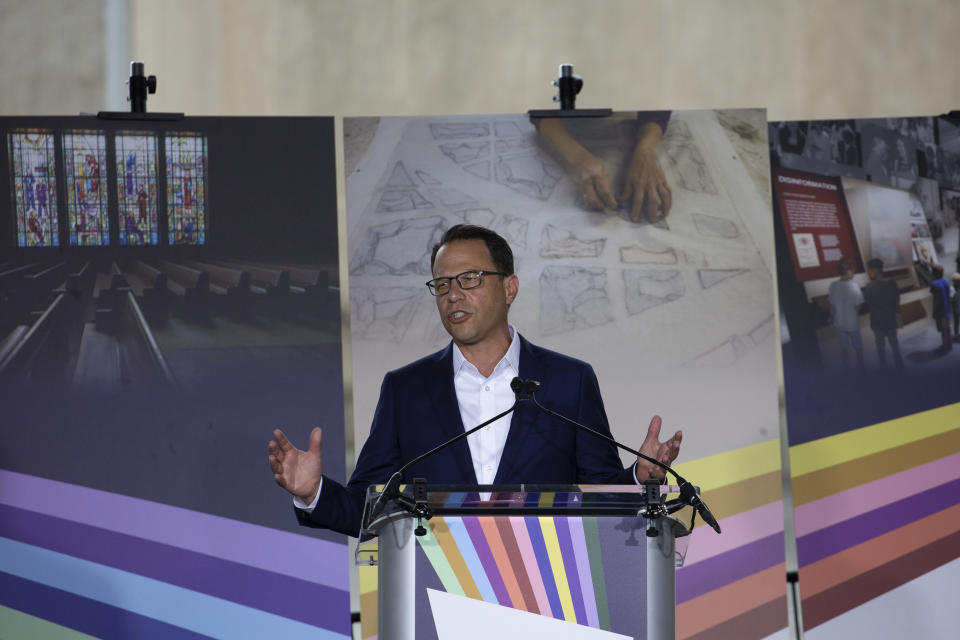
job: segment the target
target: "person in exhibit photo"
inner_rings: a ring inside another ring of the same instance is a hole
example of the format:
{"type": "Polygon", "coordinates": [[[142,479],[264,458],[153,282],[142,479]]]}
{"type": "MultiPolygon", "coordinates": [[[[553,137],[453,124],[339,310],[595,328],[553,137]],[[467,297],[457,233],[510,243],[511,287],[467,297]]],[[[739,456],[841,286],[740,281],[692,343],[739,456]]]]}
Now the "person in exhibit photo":
{"type": "Polygon", "coordinates": [[[933,298],[932,302],[933,310],[932,314],[941,338],[941,347],[937,350],[944,354],[952,350],[951,319],[953,288],[950,283],[944,276],[943,266],[934,263],[932,270],[934,279],[930,284],[930,291],[933,298]]]}
{"type": "Polygon", "coordinates": [[[864,163],[864,170],[875,180],[879,179],[884,180],[889,176],[890,170],[888,166],[890,153],[889,144],[885,138],[879,135],[874,138],[872,146],[868,155],[864,163]]]}
{"type": "Polygon", "coordinates": [[[780,122],[777,127],[777,134],[775,138],[779,144],[780,152],[801,155],[804,150],[808,126],[808,122],[780,122]]]}
{"type": "Polygon", "coordinates": [[[906,144],[903,139],[898,137],[896,143],[896,154],[894,161],[892,173],[908,177],[916,178],[918,174],[915,157],[909,153],[906,144]]]}
{"type": "MultiPolygon", "coordinates": [[[[539,380],[538,400],[542,405],[606,435],[611,435],[595,373],[588,363],[530,344],[508,322],[508,310],[520,291],[510,245],[490,229],[471,225],[456,225],[448,229],[432,251],[432,279],[426,284],[436,301],[442,325],[452,339],[445,348],[385,375],[370,434],[360,453],[352,477],[345,487],[322,474],[321,428],[312,430],[306,451],[297,449],[279,428],[268,446],[268,460],[276,482],[294,496],[296,515],[302,525],[327,528],[356,537],[360,531],[364,499],[369,485],[383,483],[408,461],[510,407],[516,398],[510,383],[516,377],[539,380]]],[[[409,469],[401,481],[422,477],[433,483],[468,484],[562,484],[631,483],[663,478],[663,470],[641,459],[625,470],[613,445],[544,414],[530,403],[521,403],[514,412],[409,469]]],[[[639,451],[668,465],[677,458],[682,438],[681,430],[660,442],[661,419],[654,415],[639,451]]]]}
{"type": "Polygon", "coordinates": [[[865,301],[869,305],[870,325],[874,334],[878,358],[882,368],[886,366],[886,352],[885,343],[889,343],[895,367],[899,370],[904,367],[898,341],[900,296],[896,282],[883,276],[884,262],[877,257],[868,261],[867,270],[870,281],[864,288],[862,293],[865,301]]]}
{"type": "Polygon", "coordinates": [[[951,310],[953,326],[953,338],[955,342],[960,336],[960,272],[955,272],[951,279],[953,290],[953,294],[951,300],[951,310]]]}
{"type": "Polygon", "coordinates": [[[664,173],[657,160],[657,148],[670,120],[671,111],[639,112],[636,123],[636,138],[618,194],[615,196],[611,178],[604,163],[579,142],[569,131],[562,118],[535,119],[534,123],[542,139],[562,158],[570,175],[581,190],[584,207],[589,210],[601,211],[605,209],[615,211],[622,207],[628,211],[630,220],[655,222],[667,216],[672,206],[673,195],[664,173]]]}
{"type": "Polygon", "coordinates": [[[862,369],[864,364],[860,325],[859,310],[864,301],[863,295],[859,287],[853,280],[855,268],[853,262],[847,258],[843,258],[836,264],[840,278],[830,284],[828,296],[829,300],[831,321],[836,329],[844,367],[849,367],[849,351],[853,350],[857,367],[862,369]]]}

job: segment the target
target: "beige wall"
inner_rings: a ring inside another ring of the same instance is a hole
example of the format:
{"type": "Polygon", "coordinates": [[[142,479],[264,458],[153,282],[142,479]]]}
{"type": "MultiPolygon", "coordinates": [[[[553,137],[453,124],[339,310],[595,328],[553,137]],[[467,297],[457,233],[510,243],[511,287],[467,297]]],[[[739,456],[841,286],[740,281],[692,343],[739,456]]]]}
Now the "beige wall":
{"type": "MultiPolygon", "coordinates": [[[[960,107],[960,87],[954,65],[960,57],[960,4],[954,0],[596,0],[486,0],[478,3],[459,0],[119,0],[130,5],[130,54],[159,77],[159,93],[149,100],[149,110],[184,111],[191,114],[344,115],[505,112],[552,106],[550,82],[560,62],[570,62],[587,81],[580,107],[659,108],[768,107],[770,119],[785,119],[933,114],[960,107]]],[[[0,114],[92,112],[103,107],[103,0],[0,0],[0,114]]],[[[121,94],[125,76],[115,80],[121,94]]]]}
{"type": "Polygon", "coordinates": [[[103,3],[99,0],[0,0],[0,115],[67,114],[96,111],[102,108],[104,43],[103,32],[103,3]]]}

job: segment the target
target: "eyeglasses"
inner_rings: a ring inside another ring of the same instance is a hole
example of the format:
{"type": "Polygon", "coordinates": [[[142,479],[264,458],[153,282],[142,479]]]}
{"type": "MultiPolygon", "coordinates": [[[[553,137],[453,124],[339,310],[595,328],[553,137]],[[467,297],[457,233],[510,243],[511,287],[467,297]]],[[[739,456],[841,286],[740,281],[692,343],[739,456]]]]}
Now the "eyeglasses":
{"type": "Polygon", "coordinates": [[[433,296],[441,296],[447,294],[450,290],[452,282],[455,279],[462,290],[471,289],[481,286],[483,275],[492,275],[507,276],[507,273],[481,270],[469,270],[461,273],[455,276],[443,277],[439,277],[425,283],[433,296]]]}

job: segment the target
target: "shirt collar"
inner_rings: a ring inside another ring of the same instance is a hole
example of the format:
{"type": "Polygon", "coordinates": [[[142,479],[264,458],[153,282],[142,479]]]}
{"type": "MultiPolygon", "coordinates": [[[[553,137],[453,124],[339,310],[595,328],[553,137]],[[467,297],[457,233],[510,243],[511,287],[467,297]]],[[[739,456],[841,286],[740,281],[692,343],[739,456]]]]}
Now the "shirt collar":
{"type": "MultiPolygon", "coordinates": [[[[515,329],[512,325],[508,325],[511,339],[511,342],[506,353],[494,369],[495,374],[503,365],[512,368],[512,373],[516,376],[519,372],[520,344],[515,329]]],[[[453,368],[454,376],[457,376],[465,366],[469,367],[476,371],[476,367],[465,358],[457,344],[453,343],[453,368]]]]}

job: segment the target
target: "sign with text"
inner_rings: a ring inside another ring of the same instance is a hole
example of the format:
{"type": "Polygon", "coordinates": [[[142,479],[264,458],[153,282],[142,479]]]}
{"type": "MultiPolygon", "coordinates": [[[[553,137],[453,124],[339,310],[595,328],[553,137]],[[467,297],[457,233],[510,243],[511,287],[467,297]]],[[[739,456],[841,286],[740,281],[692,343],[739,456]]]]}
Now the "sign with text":
{"type": "Polygon", "coordinates": [[[774,172],[774,196],[787,238],[794,270],[799,281],[807,281],[837,276],[836,264],[844,257],[854,260],[860,270],[862,266],[849,212],[840,178],[777,168],[774,172]]]}

